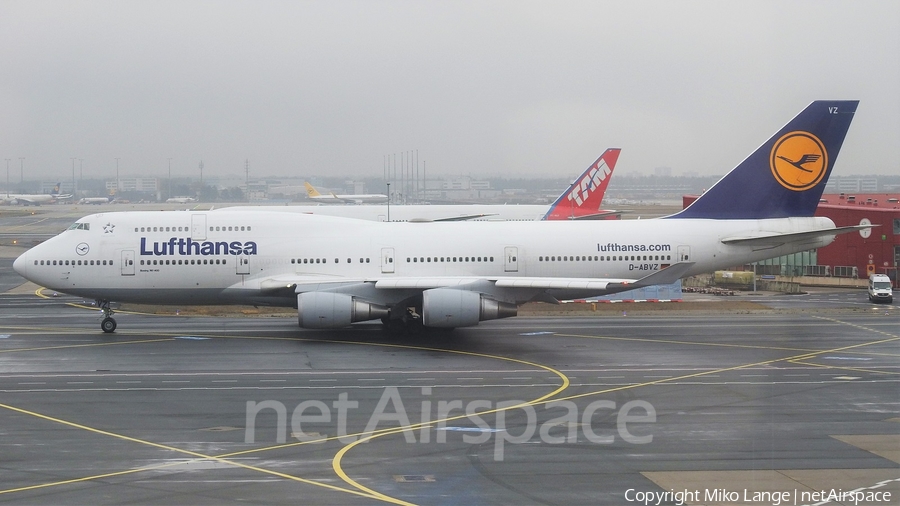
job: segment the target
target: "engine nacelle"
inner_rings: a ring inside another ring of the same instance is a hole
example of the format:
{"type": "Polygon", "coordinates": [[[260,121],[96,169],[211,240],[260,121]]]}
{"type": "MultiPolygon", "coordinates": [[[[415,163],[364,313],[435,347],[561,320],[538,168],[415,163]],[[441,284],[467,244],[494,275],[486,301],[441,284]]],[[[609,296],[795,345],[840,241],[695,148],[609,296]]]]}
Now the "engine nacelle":
{"type": "Polygon", "coordinates": [[[326,292],[307,292],[298,294],[298,319],[300,327],[307,328],[338,328],[345,327],[354,322],[376,319],[390,316],[389,308],[366,302],[345,294],[326,292]]]}
{"type": "Polygon", "coordinates": [[[498,301],[486,297],[479,293],[457,289],[439,288],[423,291],[422,317],[424,326],[449,328],[471,326],[477,325],[480,321],[517,316],[517,305],[498,301]]]}

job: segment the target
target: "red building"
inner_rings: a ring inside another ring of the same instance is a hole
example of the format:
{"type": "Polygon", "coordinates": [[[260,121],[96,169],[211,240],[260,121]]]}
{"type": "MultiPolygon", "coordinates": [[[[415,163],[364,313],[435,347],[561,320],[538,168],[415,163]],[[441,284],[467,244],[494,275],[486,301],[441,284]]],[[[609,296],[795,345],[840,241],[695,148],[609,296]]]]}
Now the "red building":
{"type": "MultiPolygon", "coordinates": [[[[865,224],[877,225],[871,229],[838,235],[833,243],[817,251],[814,265],[802,266],[805,274],[845,277],[867,278],[870,273],[880,273],[887,274],[897,286],[897,269],[900,264],[900,194],[824,194],[815,215],[830,218],[838,227],[865,224]]],[[[698,196],[683,196],[683,206],[687,208],[698,196]]]]}
{"type": "Polygon", "coordinates": [[[872,229],[839,235],[832,244],[818,250],[818,261],[820,265],[830,266],[832,275],[843,274],[835,271],[836,267],[857,267],[857,277],[864,278],[873,273],[888,274],[892,280],[897,281],[897,267],[900,262],[900,194],[827,194],[822,196],[816,215],[830,218],[838,227],[865,224],[878,225],[872,229]]]}

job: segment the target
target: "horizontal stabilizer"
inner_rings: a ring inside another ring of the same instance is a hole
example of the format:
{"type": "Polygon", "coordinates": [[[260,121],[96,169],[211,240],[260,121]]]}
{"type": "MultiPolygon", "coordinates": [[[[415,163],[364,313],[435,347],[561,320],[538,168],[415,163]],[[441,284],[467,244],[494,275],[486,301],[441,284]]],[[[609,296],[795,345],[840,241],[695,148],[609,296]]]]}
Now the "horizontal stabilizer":
{"type": "Polygon", "coordinates": [[[787,243],[800,242],[811,239],[828,236],[834,236],[855,231],[872,228],[879,225],[857,225],[812,231],[792,233],[779,233],[749,237],[736,237],[726,238],[720,241],[724,244],[742,245],[753,246],[779,246],[787,243]]]}
{"type": "Polygon", "coordinates": [[[661,270],[632,282],[610,283],[606,288],[611,292],[615,292],[657,285],[666,285],[674,283],[683,277],[695,264],[695,262],[680,262],[671,265],[661,270]]]}

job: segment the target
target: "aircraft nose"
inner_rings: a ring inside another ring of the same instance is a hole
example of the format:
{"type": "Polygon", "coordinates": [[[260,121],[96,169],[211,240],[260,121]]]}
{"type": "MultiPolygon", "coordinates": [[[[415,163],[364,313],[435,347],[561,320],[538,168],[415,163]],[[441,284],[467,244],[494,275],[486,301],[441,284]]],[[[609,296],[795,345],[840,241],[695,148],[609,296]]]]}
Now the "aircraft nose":
{"type": "Polygon", "coordinates": [[[21,255],[14,261],[13,266],[14,271],[24,278],[29,279],[27,274],[28,270],[29,261],[28,257],[30,257],[29,252],[26,252],[21,255]]]}

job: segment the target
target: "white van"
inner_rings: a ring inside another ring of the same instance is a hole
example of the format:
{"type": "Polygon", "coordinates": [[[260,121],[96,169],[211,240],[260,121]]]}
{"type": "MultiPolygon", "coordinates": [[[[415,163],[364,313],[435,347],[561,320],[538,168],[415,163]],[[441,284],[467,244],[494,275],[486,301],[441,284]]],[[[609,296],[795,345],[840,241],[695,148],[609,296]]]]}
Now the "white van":
{"type": "Polygon", "coordinates": [[[871,274],[869,278],[868,287],[868,297],[871,302],[881,302],[892,303],[892,287],[891,280],[885,274],[871,274]]]}

